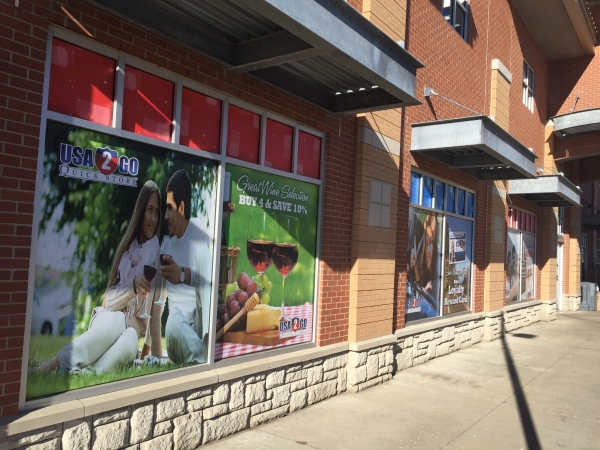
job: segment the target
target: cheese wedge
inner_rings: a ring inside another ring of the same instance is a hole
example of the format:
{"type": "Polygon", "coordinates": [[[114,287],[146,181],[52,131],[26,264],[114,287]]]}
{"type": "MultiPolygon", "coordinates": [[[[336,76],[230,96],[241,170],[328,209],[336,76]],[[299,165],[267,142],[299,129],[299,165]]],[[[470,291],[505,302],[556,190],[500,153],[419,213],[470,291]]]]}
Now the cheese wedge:
{"type": "Polygon", "coordinates": [[[253,310],[248,312],[247,316],[246,333],[254,333],[264,331],[275,330],[279,330],[279,323],[281,316],[281,312],[280,308],[272,308],[264,304],[258,304],[253,310]]]}

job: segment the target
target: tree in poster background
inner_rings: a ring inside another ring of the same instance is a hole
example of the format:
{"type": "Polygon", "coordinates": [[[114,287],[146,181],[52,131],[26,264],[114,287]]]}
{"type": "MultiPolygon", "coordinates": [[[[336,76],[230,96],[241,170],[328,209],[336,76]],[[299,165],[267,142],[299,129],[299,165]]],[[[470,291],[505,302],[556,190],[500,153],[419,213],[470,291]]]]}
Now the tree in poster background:
{"type": "MultiPolygon", "coordinates": [[[[138,188],[125,188],[117,185],[63,177],[59,175],[59,143],[67,143],[84,148],[108,147],[119,150],[119,154],[135,152],[140,164],[139,180],[154,180],[164,194],[168,179],[172,174],[173,161],[178,161],[178,168],[184,167],[193,183],[191,216],[204,217],[210,222],[200,191],[212,192],[216,177],[215,164],[185,164],[185,156],[175,152],[169,152],[152,146],[66,125],[49,122],[46,131],[46,149],[43,170],[44,180],[47,185],[42,197],[43,208],[39,231],[40,235],[44,233],[49,225],[54,227],[52,231],[58,234],[70,228],[72,234],[66,233],[67,245],[74,236],[77,241],[71,262],[71,270],[64,273],[67,282],[73,289],[75,318],[80,332],[86,330],[90,317],[90,309],[85,307],[85,295],[80,295],[83,287],[92,300],[93,306],[100,304],[100,299],[106,288],[114,254],[119,241],[115,241],[115,235],[122,237],[131,218],[132,204],[144,182],[138,183],[138,188]],[[131,196],[123,195],[124,189],[131,189],[131,196]]],[[[162,221],[161,237],[167,233],[166,224],[162,221]]],[[[164,197],[160,215],[164,215],[164,197]]]]}

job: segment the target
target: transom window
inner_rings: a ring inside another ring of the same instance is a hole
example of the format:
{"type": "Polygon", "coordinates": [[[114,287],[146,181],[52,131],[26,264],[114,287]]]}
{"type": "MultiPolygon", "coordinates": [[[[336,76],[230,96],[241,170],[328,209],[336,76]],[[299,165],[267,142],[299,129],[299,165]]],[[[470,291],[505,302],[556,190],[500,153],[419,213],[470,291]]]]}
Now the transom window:
{"type": "Polygon", "coordinates": [[[466,190],[433,178],[421,174],[417,172],[411,172],[410,203],[459,215],[474,218],[475,198],[475,194],[466,190]]]}
{"type": "Polygon", "coordinates": [[[525,105],[532,113],[534,109],[534,72],[530,65],[524,60],[523,69],[523,96],[522,100],[525,105]]]}
{"type": "Polygon", "coordinates": [[[443,17],[465,41],[467,40],[468,18],[468,0],[444,0],[442,10],[443,17]]]}
{"type": "MultiPolygon", "coordinates": [[[[214,97],[203,92],[204,88],[164,70],[114,50],[100,46],[93,51],[58,38],[53,38],[48,100],[48,108],[51,118],[57,119],[56,114],[68,116],[188,148],[199,150],[246,162],[284,173],[290,173],[315,180],[321,179],[322,138],[304,130],[283,118],[273,118],[271,114],[250,105],[243,107],[233,103],[241,103],[217,93],[214,97]],[[223,128],[226,124],[227,132],[224,137],[223,128]],[[226,140],[223,147],[222,136],[226,140]]],[[[57,120],[69,120],[59,116],[57,120]]]]}

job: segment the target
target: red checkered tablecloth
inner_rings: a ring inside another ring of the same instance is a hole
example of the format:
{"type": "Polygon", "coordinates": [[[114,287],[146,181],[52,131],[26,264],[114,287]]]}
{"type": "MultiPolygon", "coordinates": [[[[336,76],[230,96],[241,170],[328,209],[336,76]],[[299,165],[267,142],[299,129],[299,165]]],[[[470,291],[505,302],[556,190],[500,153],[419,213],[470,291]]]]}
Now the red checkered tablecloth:
{"type": "Polygon", "coordinates": [[[298,306],[293,306],[285,307],[285,314],[290,318],[294,318],[307,319],[307,326],[305,334],[287,340],[281,344],[274,346],[266,346],[217,342],[215,352],[215,360],[219,360],[241,355],[249,354],[273,348],[288,346],[300,343],[309,342],[312,340],[313,317],[313,305],[308,303],[298,306]]]}

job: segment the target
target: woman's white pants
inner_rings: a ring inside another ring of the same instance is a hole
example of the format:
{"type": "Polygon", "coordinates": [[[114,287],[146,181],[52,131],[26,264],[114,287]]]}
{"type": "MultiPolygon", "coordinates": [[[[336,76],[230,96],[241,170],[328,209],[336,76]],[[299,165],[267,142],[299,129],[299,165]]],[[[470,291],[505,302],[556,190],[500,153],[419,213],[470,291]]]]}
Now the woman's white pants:
{"type": "Polygon", "coordinates": [[[98,372],[110,370],[123,365],[127,365],[138,356],[138,336],[134,328],[126,328],[125,315],[119,311],[108,311],[103,308],[96,308],[96,312],[90,324],[89,329],[58,352],[58,358],[61,365],[70,369],[77,368],[86,368],[98,372]]]}

